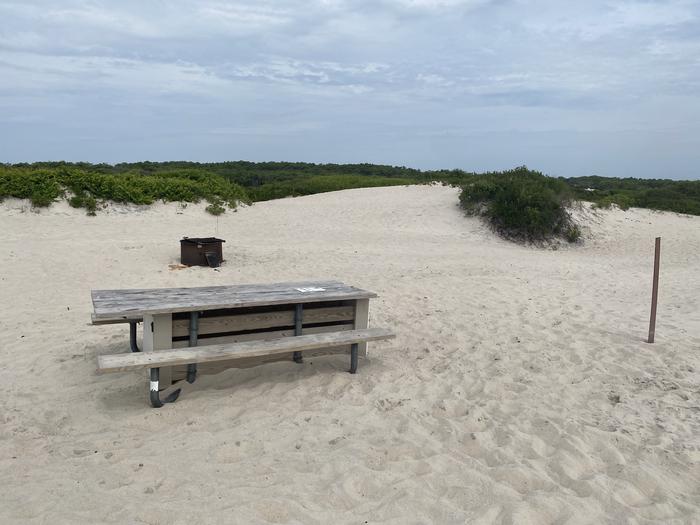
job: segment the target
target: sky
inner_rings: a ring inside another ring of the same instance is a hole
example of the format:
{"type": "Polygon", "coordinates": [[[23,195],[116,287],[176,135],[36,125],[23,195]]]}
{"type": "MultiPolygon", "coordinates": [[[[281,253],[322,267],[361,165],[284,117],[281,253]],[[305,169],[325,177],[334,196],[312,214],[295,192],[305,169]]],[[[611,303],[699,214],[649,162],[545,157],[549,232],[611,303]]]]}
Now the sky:
{"type": "Polygon", "coordinates": [[[235,2],[201,0],[0,2],[0,162],[59,160],[115,163],[138,160],[368,162],[431,169],[498,170],[523,165],[557,176],[594,175],[700,179],[700,0],[639,1],[465,0],[294,0],[235,2]]]}

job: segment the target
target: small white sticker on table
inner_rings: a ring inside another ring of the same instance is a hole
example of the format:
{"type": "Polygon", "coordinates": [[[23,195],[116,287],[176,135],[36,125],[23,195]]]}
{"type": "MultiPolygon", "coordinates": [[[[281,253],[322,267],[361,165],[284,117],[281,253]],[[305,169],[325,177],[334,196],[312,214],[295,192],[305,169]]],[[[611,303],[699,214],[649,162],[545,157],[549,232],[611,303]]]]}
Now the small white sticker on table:
{"type": "Polygon", "coordinates": [[[297,291],[304,293],[316,292],[320,292],[325,291],[325,288],[315,287],[302,287],[300,288],[296,288],[297,291]]]}

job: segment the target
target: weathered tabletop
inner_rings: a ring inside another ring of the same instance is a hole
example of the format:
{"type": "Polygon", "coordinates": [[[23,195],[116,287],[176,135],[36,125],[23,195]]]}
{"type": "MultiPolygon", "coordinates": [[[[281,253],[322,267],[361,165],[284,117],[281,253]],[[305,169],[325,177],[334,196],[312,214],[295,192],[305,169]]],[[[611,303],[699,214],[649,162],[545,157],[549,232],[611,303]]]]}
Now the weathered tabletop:
{"type": "Polygon", "coordinates": [[[338,281],[307,281],[301,282],[181,288],[106,290],[92,290],[92,297],[94,312],[93,319],[135,318],[148,314],[155,314],[283,304],[293,304],[324,301],[366,299],[376,297],[375,293],[350,286],[338,281]]]}

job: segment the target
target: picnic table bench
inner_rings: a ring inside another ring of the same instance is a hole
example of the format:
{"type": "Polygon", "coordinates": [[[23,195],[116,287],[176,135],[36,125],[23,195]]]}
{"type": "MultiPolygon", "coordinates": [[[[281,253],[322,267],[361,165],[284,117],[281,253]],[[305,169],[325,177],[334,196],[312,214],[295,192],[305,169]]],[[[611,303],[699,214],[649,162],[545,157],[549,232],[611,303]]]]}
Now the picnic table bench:
{"type": "Polygon", "coordinates": [[[369,299],[376,297],[375,293],[353,287],[337,281],[320,281],[265,284],[180,288],[111,290],[92,290],[93,324],[129,323],[131,352],[98,356],[98,372],[103,373],[145,369],[150,369],[150,404],[157,408],[178,398],[181,389],[175,390],[161,400],[160,392],[183,380],[193,383],[199,374],[214,374],[231,367],[242,368],[275,361],[293,360],[298,363],[303,362],[303,357],[345,353],[350,353],[350,373],[356,373],[359,356],[366,356],[368,342],[394,338],[394,334],[384,328],[368,328],[369,299]],[[137,345],[137,323],[144,323],[142,349],[137,345]]]}

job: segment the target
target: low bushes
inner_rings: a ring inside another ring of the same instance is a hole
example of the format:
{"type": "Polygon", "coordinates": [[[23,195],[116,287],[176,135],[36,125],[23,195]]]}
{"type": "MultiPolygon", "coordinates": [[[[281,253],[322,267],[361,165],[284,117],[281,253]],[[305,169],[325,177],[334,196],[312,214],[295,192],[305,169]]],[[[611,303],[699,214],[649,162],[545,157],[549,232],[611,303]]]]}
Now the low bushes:
{"type": "Polygon", "coordinates": [[[401,178],[354,175],[316,175],[295,180],[268,183],[257,187],[248,188],[248,192],[254,201],[268,200],[290,196],[301,196],[319,193],[358,188],[416,184],[414,180],[401,178]]]}
{"type": "MultiPolygon", "coordinates": [[[[96,175],[104,176],[170,179],[185,179],[206,187],[206,180],[216,180],[218,186],[224,178],[240,191],[242,187],[254,201],[359,187],[429,183],[436,181],[455,186],[465,187],[483,178],[494,177],[496,173],[481,174],[454,169],[450,170],[424,171],[398,166],[363,164],[317,164],[293,162],[250,162],[242,161],[211,163],[183,162],[145,162],[110,164],[71,163],[60,161],[0,165],[0,197],[20,192],[39,206],[56,199],[67,186],[55,175],[60,170],[89,174],[88,179],[96,175]],[[20,170],[36,177],[10,182],[11,192],[3,188],[8,170],[15,173],[20,170]]],[[[575,198],[605,207],[615,204],[623,208],[640,207],[700,215],[700,180],[683,181],[666,179],[618,178],[594,176],[582,176],[559,180],[570,188],[575,198]]],[[[126,200],[133,198],[141,200],[207,198],[199,195],[200,190],[190,190],[166,181],[167,188],[151,188],[140,192],[130,180],[127,188],[108,189],[106,193],[126,200]]],[[[89,180],[83,180],[81,184],[96,186],[89,180]]],[[[209,194],[211,188],[202,191],[209,194]]]]}
{"type": "Polygon", "coordinates": [[[607,208],[614,204],[623,209],[634,207],[653,209],[696,215],[700,215],[700,180],[643,179],[639,178],[620,178],[593,176],[586,176],[566,179],[567,184],[573,189],[577,198],[595,203],[598,207],[607,208]]]}
{"type": "Polygon", "coordinates": [[[34,206],[46,206],[58,198],[67,197],[72,205],[94,214],[103,200],[147,204],[157,200],[186,202],[207,201],[209,213],[222,213],[226,206],[234,207],[235,203],[266,200],[353,188],[430,183],[436,181],[463,188],[461,203],[467,212],[485,216],[498,231],[510,238],[536,240],[554,236],[576,239],[580,234],[565,209],[572,199],[591,201],[601,208],[614,204],[622,208],[639,207],[700,215],[700,180],[682,181],[664,179],[612,178],[593,176],[553,179],[523,167],[504,172],[474,173],[457,170],[422,171],[405,167],[364,164],[319,164],[280,162],[243,162],[199,163],[178,161],[125,163],[117,165],[58,162],[0,164],[0,199],[10,196],[29,199],[34,206]]]}
{"type": "Polygon", "coordinates": [[[547,177],[541,173],[529,170],[524,166],[509,171],[488,173],[474,179],[463,187],[460,196],[460,204],[467,214],[483,216],[497,232],[508,239],[533,242],[549,240],[558,237],[574,242],[580,239],[580,231],[566,208],[572,203],[572,194],[568,186],[561,180],[547,177]]]}
{"type": "Polygon", "coordinates": [[[152,175],[129,172],[117,174],[110,174],[73,167],[44,168],[0,166],[0,198],[11,197],[30,199],[33,206],[41,207],[49,205],[57,199],[70,195],[69,202],[71,206],[85,208],[89,214],[94,214],[97,209],[99,201],[110,201],[122,203],[150,204],[156,201],[195,202],[205,200],[213,204],[207,209],[213,213],[223,213],[223,204],[234,209],[238,202],[250,202],[248,195],[242,187],[216,175],[185,170],[180,172],[161,173],[152,175]]]}

